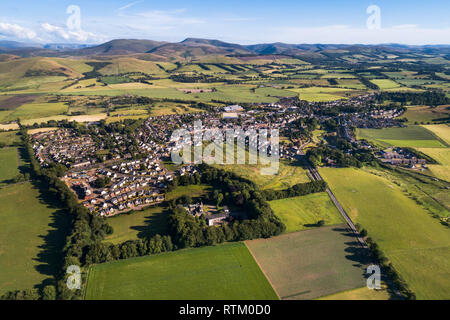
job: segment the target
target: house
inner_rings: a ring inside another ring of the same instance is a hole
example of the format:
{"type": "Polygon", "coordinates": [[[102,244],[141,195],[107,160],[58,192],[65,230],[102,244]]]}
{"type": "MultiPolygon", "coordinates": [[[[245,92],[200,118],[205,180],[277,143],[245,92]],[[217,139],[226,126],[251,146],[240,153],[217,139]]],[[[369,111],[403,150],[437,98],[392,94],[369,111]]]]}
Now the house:
{"type": "Polygon", "coordinates": [[[222,109],[226,112],[237,112],[242,111],[245,109],[242,106],[238,105],[229,105],[231,106],[227,106],[222,109]]]}
{"type": "Polygon", "coordinates": [[[215,214],[214,214],[208,217],[206,217],[207,222],[209,226],[213,226],[221,223],[226,220],[230,217],[229,213],[227,213],[223,212],[225,213],[215,214]]]}

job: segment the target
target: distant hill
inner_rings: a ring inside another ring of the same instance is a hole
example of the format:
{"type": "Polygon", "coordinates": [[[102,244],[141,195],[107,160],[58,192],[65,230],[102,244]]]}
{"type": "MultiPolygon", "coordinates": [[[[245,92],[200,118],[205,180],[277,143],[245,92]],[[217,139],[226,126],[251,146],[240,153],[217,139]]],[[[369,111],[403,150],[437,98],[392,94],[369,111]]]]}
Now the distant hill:
{"type": "Polygon", "coordinates": [[[82,55],[125,55],[148,52],[153,49],[157,47],[161,46],[165,44],[165,42],[162,42],[150,40],[121,39],[120,39],[116,40],[113,40],[100,45],[81,49],[68,52],[64,52],[67,54],[82,55]]]}
{"type": "Polygon", "coordinates": [[[422,46],[413,46],[397,44],[364,45],[360,44],[288,44],[279,42],[262,44],[246,45],[235,44],[213,39],[188,38],[182,41],[173,43],[162,41],[130,39],[117,39],[101,44],[92,46],[80,44],[34,44],[11,41],[0,41],[0,54],[18,55],[22,57],[45,56],[85,56],[94,58],[98,56],[120,56],[133,55],[143,60],[154,61],[197,60],[203,57],[218,55],[227,56],[276,55],[290,56],[308,60],[324,60],[341,55],[350,54],[376,55],[384,55],[402,53],[413,51],[432,54],[437,53],[450,55],[450,45],[422,46]]]}

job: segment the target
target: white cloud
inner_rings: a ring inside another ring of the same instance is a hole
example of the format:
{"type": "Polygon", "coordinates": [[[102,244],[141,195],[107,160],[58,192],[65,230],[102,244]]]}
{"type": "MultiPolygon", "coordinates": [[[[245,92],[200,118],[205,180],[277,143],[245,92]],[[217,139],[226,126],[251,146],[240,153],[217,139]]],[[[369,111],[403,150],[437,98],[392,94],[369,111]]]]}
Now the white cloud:
{"type": "Polygon", "coordinates": [[[32,30],[25,27],[23,27],[17,24],[13,24],[0,22],[0,35],[22,39],[33,40],[39,40],[36,33],[32,30]]]}
{"type": "Polygon", "coordinates": [[[101,40],[98,36],[90,32],[87,32],[80,29],[78,30],[72,30],[58,26],[52,25],[46,22],[41,24],[41,28],[46,34],[48,36],[54,40],[72,41],[81,42],[95,42],[101,40]]]}

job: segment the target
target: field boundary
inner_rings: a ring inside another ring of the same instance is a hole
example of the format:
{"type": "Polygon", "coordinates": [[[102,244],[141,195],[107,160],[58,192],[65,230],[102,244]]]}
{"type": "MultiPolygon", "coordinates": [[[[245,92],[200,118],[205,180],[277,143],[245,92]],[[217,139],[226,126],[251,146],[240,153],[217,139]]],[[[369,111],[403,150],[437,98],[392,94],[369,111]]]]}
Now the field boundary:
{"type": "Polygon", "coordinates": [[[254,254],[245,241],[243,242],[245,246],[252,256],[254,260],[266,278],[276,294],[279,300],[283,300],[276,289],[272,282],[262,267],[254,254]]]}

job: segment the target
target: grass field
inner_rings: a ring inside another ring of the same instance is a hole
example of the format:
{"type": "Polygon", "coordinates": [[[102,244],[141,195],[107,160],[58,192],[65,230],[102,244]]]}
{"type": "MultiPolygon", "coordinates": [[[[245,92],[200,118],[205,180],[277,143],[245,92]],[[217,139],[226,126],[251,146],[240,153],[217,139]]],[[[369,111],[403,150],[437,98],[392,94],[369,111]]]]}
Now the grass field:
{"type": "Polygon", "coordinates": [[[428,125],[423,127],[437,135],[440,138],[450,145],[450,126],[447,124],[441,124],[437,125],[428,125]]]}
{"type": "Polygon", "coordinates": [[[283,199],[271,201],[269,203],[274,212],[282,221],[286,226],[286,232],[292,232],[312,228],[320,220],[324,220],[326,225],[332,225],[339,224],[344,222],[339,212],[330,199],[327,193],[323,192],[304,196],[283,199]]]}
{"type": "Polygon", "coordinates": [[[342,291],[361,287],[365,285],[364,270],[363,266],[367,263],[367,252],[357,247],[353,237],[348,232],[345,225],[338,225],[319,228],[287,234],[269,239],[262,239],[246,241],[247,245],[264,272],[281,298],[291,300],[312,299],[342,291]]]}
{"type": "Polygon", "coordinates": [[[450,117],[450,111],[447,110],[448,106],[439,106],[434,108],[427,106],[412,106],[414,107],[409,107],[404,115],[404,117],[408,119],[408,123],[412,124],[417,123],[422,123],[433,122],[433,120],[437,120],[446,118],[450,117]]]}
{"type": "Polygon", "coordinates": [[[68,111],[68,106],[63,103],[28,103],[30,104],[25,104],[21,106],[16,109],[6,117],[3,121],[10,121],[15,120],[19,118],[22,120],[39,118],[48,117],[54,115],[59,115],[64,113],[68,111]]]}
{"type": "Polygon", "coordinates": [[[428,167],[435,176],[439,178],[450,182],[450,148],[418,148],[418,150],[430,156],[435,160],[439,162],[439,164],[428,165],[428,167]]]}
{"type": "Polygon", "coordinates": [[[151,207],[142,211],[137,211],[130,214],[124,214],[114,217],[108,219],[108,223],[112,226],[114,230],[113,234],[106,237],[104,241],[116,244],[130,240],[134,240],[142,238],[151,237],[157,234],[163,235],[166,234],[167,222],[167,214],[164,213],[162,207],[158,206],[159,207],[151,207]]]}
{"type": "Polygon", "coordinates": [[[376,241],[394,266],[416,294],[418,299],[450,299],[450,280],[447,267],[450,263],[450,232],[412,199],[405,196],[398,186],[386,179],[369,173],[363,170],[350,168],[346,169],[322,168],[320,173],[328,183],[334,193],[354,222],[359,223],[368,230],[368,234],[376,241]]]}
{"type": "Polygon", "coordinates": [[[205,185],[191,185],[187,186],[178,186],[173,190],[167,193],[166,196],[166,200],[168,201],[179,198],[180,197],[184,195],[186,195],[190,196],[194,198],[202,196],[206,194],[211,191],[211,186],[205,185]]]}
{"type": "Polygon", "coordinates": [[[9,186],[0,189],[0,202],[2,207],[0,214],[0,294],[7,290],[28,289],[46,282],[58,271],[60,255],[65,237],[64,230],[65,223],[64,213],[40,201],[40,192],[29,183],[22,183],[9,186]]]}
{"type": "Polygon", "coordinates": [[[446,147],[446,142],[438,137],[437,135],[421,126],[407,126],[409,127],[397,128],[369,129],[357,129],[357,139],[365,139],[376,142],[382,145],[392,146],[426,148],[433,148],[446,147]]]}
{"type": "Polygon", "coordinates": [[[90,267],[85,299],[146,299],[159,300],[170,299],[177,300],[184,299],[219,300],[223,299],[230,300],[245,300],[254,299],[258,300],[277,299],[276,294],[243,243],[234,243],[217,246],[183,250],[164,254],[125,260],[98,265],[90,267]]]}
{"type": "Polygon", "coordinates": [[[388,89],[399,88],[401,85],[394,81],[389,79],[371,79],[373,80],[369,80],[376,85],[382,90],[388,89]]]}
{"type": "Polygon", "coordinates": [[[20,173],[18,167],[19,166],[17,148],[4,148],[0,150],[0,184],[6,180],[11,179],[20,173]]]}
{"type": "Polygon", "coordinates": [[[282,190],[299,183],[309,182],[310,180],[306,173],[307,171],[300,166],[285,160],[280,160],[278,175],[263,175],[260,173],[262,165],[260,164],[256,165],[246,164],[224,165],[215,165],[216,167],[233,172],[238,175],[250,180],[257,184],[261,189],[269,189],[282,190]]]}
{"type": "Polygon", "coordinates": [[[6,132],[0,132],[0,144],[5,144],[3,145],[9,146],[15,143],[19,143],[20,141],[21,140],[19,135],[17,135],[18,131],[8,131],[6,132]]]}

